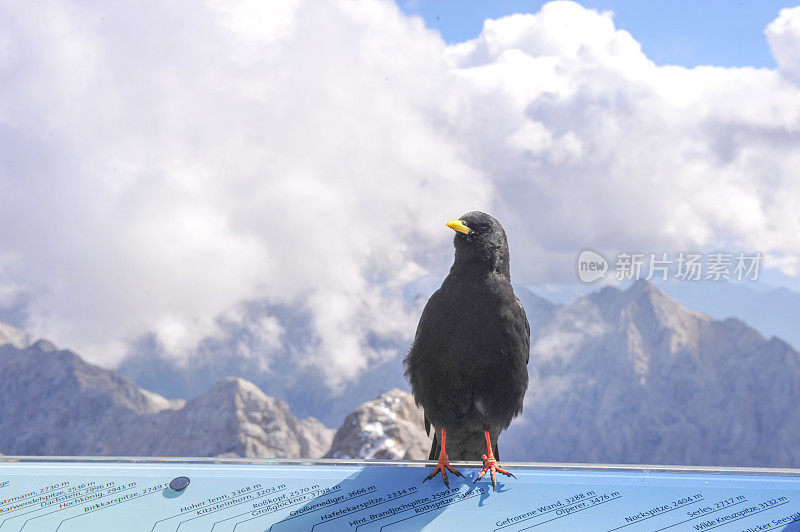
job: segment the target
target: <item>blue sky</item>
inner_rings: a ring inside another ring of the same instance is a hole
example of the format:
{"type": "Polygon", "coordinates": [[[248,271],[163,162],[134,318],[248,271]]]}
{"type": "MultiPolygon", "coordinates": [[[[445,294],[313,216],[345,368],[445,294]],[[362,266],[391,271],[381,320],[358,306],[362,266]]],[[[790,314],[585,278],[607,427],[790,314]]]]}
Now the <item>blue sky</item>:
{"type": "MultiPolygon", "coordinates": [[[[580,0],[581,5],[601,11],[614,11],[615,26],[630,32],[642,45],[644,52],[658,64],[674,64],[691,67],[703,64],[722,66],[751,66],[775,68],[775,62],[771,55],[763,33],[764,27],[777,16],[781,8],[798,6],[798,2],[775,0],[700,0],[645,1],[639,0],[580,0]]],[[[478,35],[486,18],[496,18],[515,13],[536,13],[546,1],[540,0],[399,0],[400,7],[406,12],[423,16],[428,27],[437,29],[448,43],[464,41],[478,35]]]]}

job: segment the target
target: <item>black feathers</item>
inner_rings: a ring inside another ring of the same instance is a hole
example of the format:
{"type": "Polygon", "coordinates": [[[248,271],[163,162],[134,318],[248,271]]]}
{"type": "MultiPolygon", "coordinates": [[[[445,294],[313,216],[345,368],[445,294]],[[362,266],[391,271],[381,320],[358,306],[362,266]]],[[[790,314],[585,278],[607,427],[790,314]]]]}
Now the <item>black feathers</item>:
{"type": "MultiPolygon", "coordinates": [[[[530,330],[524,309],[514,293],[510,281],[509,252],[505,232],[499,222],[487,214],[475,210],[446,225],[455,230],[455,261],[441,288],[431,296],[422,314],[412,347],[404,362],[416,402],[424,408],[426,420],[438,430],[447,428],[447,451],[454,459],[479,459],[485,450],[484,431],[489,431],[496,450],[496,437],[522,409],[524,396],[528,382],[527,364],[529,355],[530,330]]],[[[438,444],[435,437],[432,455],[438,444]]]]}

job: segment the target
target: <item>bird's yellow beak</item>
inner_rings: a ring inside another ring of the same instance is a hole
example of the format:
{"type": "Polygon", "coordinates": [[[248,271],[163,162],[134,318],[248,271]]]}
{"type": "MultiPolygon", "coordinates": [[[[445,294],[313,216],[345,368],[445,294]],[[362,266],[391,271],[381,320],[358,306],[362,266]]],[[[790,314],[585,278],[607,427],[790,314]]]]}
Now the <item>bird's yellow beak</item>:
{"type": "Polygon", "coordinates": [[[465,234],[469,234],[470,229],[459,220],[454,220],[447,223],[446,226],[454,230],[455,231],[460,232],[465,234]]]}

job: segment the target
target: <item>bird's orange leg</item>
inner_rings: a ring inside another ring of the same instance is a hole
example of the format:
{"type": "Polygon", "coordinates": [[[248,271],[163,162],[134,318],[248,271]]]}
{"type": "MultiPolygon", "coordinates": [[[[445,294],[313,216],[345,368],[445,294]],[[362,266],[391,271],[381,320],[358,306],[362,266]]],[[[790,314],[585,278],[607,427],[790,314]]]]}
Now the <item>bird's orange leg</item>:
{"type": "Polygon", "coordinates": [[[442,433],[441,450],[439,456],[437,465],[433,472],[424,479],[423,483],[432,478],[439,472],[441,472],[444,484],[449,488],[449,484],[447,476],[447,469],[457,476],[462,477],[464,476],[462,474],[450,466],[448,457],[445,451],[446,429],[442,428],[442,433]]]}
{"type": "Polygon", "coordinates": [[[486,474],[487,470],[490,471],[491,481],[492,479],[493,492],[496,488],[496,482],[495,471],[511,477],[516,478],[513,474],[499,467],[493,453],[489,432],[485,430],[485,436],[488,452],[488,457],[486,453],[482,457],[484,466],[474,483],[480,480],[486,474]]]}

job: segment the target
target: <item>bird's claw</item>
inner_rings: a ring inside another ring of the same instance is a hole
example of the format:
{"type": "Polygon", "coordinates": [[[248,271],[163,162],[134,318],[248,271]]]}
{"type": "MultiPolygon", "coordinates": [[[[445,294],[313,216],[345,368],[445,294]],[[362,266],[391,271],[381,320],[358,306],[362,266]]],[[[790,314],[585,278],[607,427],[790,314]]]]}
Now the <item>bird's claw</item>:
{"type": "Polygon", "coordinates": [[[493,457],[488,457],[484,454],[482,457],[484,466],[483,468],[473,483],[476,483],[483,478],[487,471],[490,472],[491,479],[492,481],[493,491],[496,491],[496,477],[495,473],[497,472],[516,479],[516,476],[498,466],[496,459],[493,457]]]}
{"type": "Polygon", "coordinates": [[[435,476],[440,472],[442,473],[442,479],[446,487],[449,488],[449,482],[447,478],[446,469],[441,468],[437,465],[433,472],[423,479],[423,483],[431,479],[435,476]]]}
{"type": "Polygon", "coordinates": [[[443,481],[446,487],[449,488],[449,482],[447,476],[447,472],[448,470],[455,475],[459,477],[463,477],[463,474],[456,470],[449,464],[449,460],[447,454],[441,453],[436,467],[423,481],[423,483],[431,479],[441,472],[443,481]]]}

